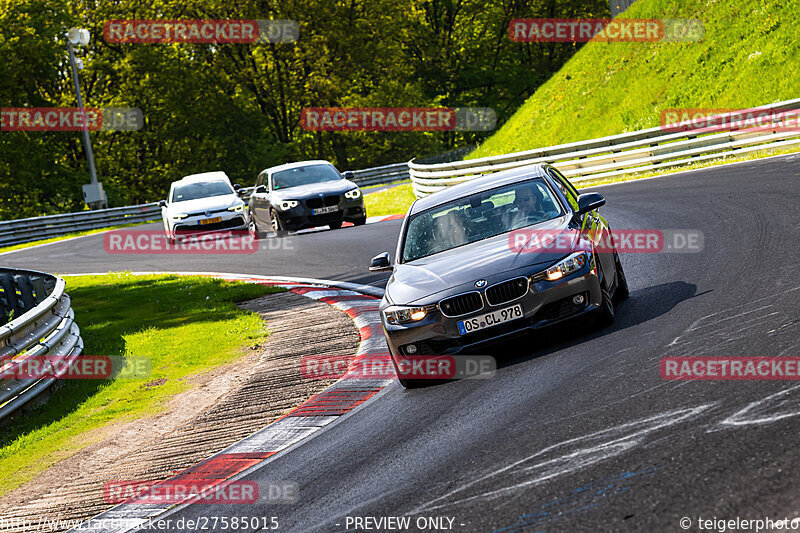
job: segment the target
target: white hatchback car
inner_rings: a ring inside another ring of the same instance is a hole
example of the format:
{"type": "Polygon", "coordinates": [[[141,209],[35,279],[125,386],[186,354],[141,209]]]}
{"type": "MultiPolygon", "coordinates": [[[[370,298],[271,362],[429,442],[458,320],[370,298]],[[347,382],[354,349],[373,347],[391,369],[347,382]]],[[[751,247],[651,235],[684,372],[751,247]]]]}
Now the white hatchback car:
{"type": "Polygon", "coordinates": [[[160,202],[164,227],[169,242],[174,244],[176,236],[201,234],[213,232],[240,230],[247,231],[249,226],[249,216],[246,204],[240,197],[238,186],[232,186],[229,177],[223,172],[210,172],[187,176],[171,184],[168,199],[160,202]]]}

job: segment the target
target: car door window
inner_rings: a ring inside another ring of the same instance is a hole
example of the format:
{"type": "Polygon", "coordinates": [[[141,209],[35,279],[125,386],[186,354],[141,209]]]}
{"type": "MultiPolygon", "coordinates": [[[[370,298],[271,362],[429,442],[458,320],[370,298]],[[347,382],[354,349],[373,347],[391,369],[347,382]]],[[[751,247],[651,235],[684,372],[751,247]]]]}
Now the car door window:
{"type": "Polygon", "coordinates": [[[561,174],[555,169],[551,167],[550,169],[550,174],[556,184],[573,209],[578,210],[578,205],[577,198],[578,194],[577,191],[571,183],[561,174]]]}

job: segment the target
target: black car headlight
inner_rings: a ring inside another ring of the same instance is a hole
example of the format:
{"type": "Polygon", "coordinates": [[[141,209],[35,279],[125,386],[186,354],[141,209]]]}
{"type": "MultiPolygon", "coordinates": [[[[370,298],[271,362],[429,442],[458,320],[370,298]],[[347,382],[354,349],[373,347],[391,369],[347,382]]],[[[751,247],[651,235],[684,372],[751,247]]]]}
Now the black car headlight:
{"type": "Polygon", "coordinates": [[[579,252],[571,255],[544,271],[544,278],[549,281],[555,281],[582,269],[590,262],[587,252],[579,252]]]}
{"type": "Polygon", "coordinates": [[[279,210],[286,211],[298,206],[299,205],[299,201],[295,200],[284,200],[278,203],[279,210]]]}
{"type": "Polygon", "coordinates": [[[417,322],[425,318],[429,313],[437,308],[436,304],[424,306],[390,306],[383,311],[386,321],[390,324],[404,324],[417,322]]]}
{"type": "Polygon", "coordinates": [[[356,188],[349,191],[345,192],[344,196],[349,199],[357,199],[361,197],[361,193],[360,189],[356,188]]]}

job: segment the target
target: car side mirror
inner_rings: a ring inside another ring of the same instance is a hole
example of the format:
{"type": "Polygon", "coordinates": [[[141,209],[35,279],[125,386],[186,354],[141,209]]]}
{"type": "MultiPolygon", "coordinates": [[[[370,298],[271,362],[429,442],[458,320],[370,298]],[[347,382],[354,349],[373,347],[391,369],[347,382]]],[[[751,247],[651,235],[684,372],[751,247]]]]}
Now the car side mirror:
{"type": "Polygon", "coordinates": [[[266,194],[267,193],[267,189],[265,185],[260,185],[255,188],[254,193],[262,194],[266,194]]]}
{"type": "Polygon", "coordinates": [[[241,185],[237,183],[234,183],[233,186],[234,190],[238,192],[241,188],[241,185]]]}
{"type": "Polygon", "coordinates": [[[354,173],[351,171],[345,171],[343,174],[344,179],[353,181],[352,180],[354,179],[354,173]]]}
{"type": "Polygon", "coordinates": [[[158,206],[161,207],[166,207],[167,203],[166,200],[161,200],[158,202],[158,206]]]}
{"type": "Polygon", "coordinates": [[[247,189],[239,187],[236,191],[238,196],[242,197],[247,195],[247,189]]]}
{"type": "Polygon", "coordinates": [[[373,272],[392,270],[392,267],[390,263],[390,257],[387,251],[372,258],[369,270],[373,272]]]}
{"type": "Polygon", "coordinates": [[[577,199],[578,205],[578,214],[584,214],[590,211],[592,211],[606,204],[606,202],[603,196],[595,192],[591,192],[579,195],[577,199]]]}

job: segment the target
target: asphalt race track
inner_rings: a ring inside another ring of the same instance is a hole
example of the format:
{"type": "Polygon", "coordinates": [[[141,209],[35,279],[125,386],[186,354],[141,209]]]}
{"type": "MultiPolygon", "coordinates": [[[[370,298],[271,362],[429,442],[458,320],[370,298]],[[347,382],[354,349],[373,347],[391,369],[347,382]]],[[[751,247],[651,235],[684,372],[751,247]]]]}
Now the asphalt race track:
{"type": "MultiPolygon", "coordinates": [[[[797,480],[800,476],[800,384],[776,381],[666,381],[659,376],[659,360],[666,356],[800,356],[800,246],[800,156],[796,155],[599,188],[609,204],[601,210],[613,228],[702,230],[706,247],[699,253],[626,254],[622,258],[632,297],[618,306],[616,324],[603,330],[567,328],[530,338],[524,345],[502,347],[495,377],[450,383],[407,391],[395,383],[365,406],[245,478],[263,485],[278,479],[299,483],[299,503],[273,506],[190,505],[168,518],[211,516],[276,516],[282,531],[354,531],[354,517],[412,517],[448,517],[453,531],[681,531],[680,518],[688,517],[695,532],[698,519],[773,518],[797,517],[797,480]]],[[[382,277],[366,273],[369,258],[385,250],[394,251],[399,221],[291,236],[292,249],[274,249],[243,256],[133,256],[104,254],[100,235],[0,256],[3,265],[63,273],[117,270],[191,270],[311,277],[379,284],[382,277]]],[[[374,531],[389,531],[388,523],[369,522],[374,531]]]]}

